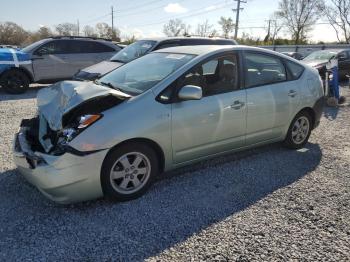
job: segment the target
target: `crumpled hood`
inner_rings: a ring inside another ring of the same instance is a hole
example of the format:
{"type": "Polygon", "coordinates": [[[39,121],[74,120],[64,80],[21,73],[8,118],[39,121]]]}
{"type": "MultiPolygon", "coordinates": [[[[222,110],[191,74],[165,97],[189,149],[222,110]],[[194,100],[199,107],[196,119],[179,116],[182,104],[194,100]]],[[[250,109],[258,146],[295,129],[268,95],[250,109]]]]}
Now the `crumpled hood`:
{"type": "Polygon", "coordinates": [[[97,74],[103,75],[123,65],[123,63],[108,61],[103,61],[101,62],[86,68],[80,70],[88,73],[97,74]]]}
{"type": "Polygon", "coordinates": [[[38,92],[37,98],[37,102],[39,113],[43,115],[48,123],[51,129],[57,131],[63,128],[62,125],[62,117],[71,110],[84,102],[94,98],[112,95],[122,99],[130,98],[130,95],[121,92],[108,87],[97,85],[92,82],[64,81],[62,81],[43,89],[38,92]]]}

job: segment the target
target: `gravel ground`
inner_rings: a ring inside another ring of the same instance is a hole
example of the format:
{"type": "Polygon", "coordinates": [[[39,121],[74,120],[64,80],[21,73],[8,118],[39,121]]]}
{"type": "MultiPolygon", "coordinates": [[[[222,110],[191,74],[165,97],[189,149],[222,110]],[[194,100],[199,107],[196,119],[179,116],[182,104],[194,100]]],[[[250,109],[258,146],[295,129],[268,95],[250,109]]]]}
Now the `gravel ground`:
{"type": "Polygon", "coordinates": [[[103,199],[70,206],[59,206],[47,200],[18,174],[12,161],[11,152],[12,138],[22,118],[29,117],[35,112],[35,89],[24,95],[11,96],[0,93],[0,142],[0,261],[42,260],[117,261],[248,261],[277,260],[350,261],[350,105],[339,108],[327,109],[320,126],[314,131],[306,148],[298,151],[287,150],[276,144],[216,159],[167,174],[142,198],[126,203],[113,203],[103,199]]]}

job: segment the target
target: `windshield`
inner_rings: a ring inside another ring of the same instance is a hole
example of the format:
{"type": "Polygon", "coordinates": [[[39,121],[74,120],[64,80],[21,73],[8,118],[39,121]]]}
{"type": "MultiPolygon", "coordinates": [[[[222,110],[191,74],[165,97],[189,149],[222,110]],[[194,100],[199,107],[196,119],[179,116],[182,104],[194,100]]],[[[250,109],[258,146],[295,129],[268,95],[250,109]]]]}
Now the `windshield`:
{"type": "Polygon", "coordinates": [[[120,51],[109,60],[113,61],[127,63],[135,59],[144,55],[155,45],[156,41],[141,40],[134,43],[126,47],[120,51]]]}
{"type": "Polygon", "coordinates": [[[45,42],[47,40],[43,39],[45,40],[41,40],[33,43],[23,48],[21,51],[28,53],[32,52],[33,48],[34,49],[45,42]]]}
{"type": "Polygon", "coordinates": [[[304,61],[317,60],[328,60],[337,55],[337,52],[324,50],[322,51],[317,51],[312,53],[306,57],[305,56],[304,61]]]}
{"type": "Polygon", "coordinates": [[[189,61],[194,58],[194,55],[184,54],[162,53],[151,53],[120,67],[99,79],[97,83],[108,85],[114,88],[133,95],[138,95],[148,90],[189,61]]]}

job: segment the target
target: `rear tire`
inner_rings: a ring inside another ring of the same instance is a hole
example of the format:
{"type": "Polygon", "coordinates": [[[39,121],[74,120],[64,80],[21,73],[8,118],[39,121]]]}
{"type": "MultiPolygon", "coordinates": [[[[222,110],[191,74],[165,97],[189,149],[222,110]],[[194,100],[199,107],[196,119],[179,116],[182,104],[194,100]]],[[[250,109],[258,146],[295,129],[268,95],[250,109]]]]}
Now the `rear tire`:
{"type": "Polygon", "coordinates": [[[293,120],[290,126],[286,137],[284,141],[284,146],[285,146],[292,149],[298,149],[303,148],[308,141],[310,134],[311,136],[312,124],[312,119],[309,113],[305,111],[301,111],[303,112],[298,113],[293,120]]]}
{"type": "Polygon", "coordinates": [[[16,69],[12,69],[8,71],[4,72],[0,78],[0,84],[5,91],[6,92],[12,94],[21,94],[27,91],[28,87],[29,89],[30,80],[26,74],[20,70],[16,69]]]}
{"type": "Polygon", "coordinates": [[[126,201],[138,198],[146,192],[153,182],[155,177],[159,174],[159,161],[157,155],[153,149],[145,144],[137,143],[129,143],[115,148],[109,153],[104,161],[101,172],[101,185],[105,196],[106,196],[118,201],[126,201]]]}

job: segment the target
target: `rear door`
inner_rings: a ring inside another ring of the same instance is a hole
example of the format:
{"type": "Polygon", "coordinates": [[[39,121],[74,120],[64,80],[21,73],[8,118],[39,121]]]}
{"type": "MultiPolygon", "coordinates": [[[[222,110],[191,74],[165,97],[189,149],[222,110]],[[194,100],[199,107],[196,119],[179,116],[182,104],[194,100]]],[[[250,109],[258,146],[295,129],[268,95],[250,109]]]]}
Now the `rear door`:
{"type": "Polygon", "coordinates": [[[246,141],[248,145],[271,140],[282,136],[285,126],[289,124],[291,118],[296,112],[300,97],[299,85],[294,81],[288,81],[286,68],[282,60],[278,57],[273,55],[256,52],[245,51],[243,55],[245,64],[244,71],[245,85],[247,89],[247,130],[246,141]]]}
{"type": "Polygon", "coordinates": [[[103,44],[96,41],[86,40],[70,40],[70,54],[66,56],[68,57],[70,66],[69,65],[70,70],[69,75],[72,76],[81,69],[85,68],[100,62],[108,59],[115,54],[116,51],[111,47],[103,44]]]}

